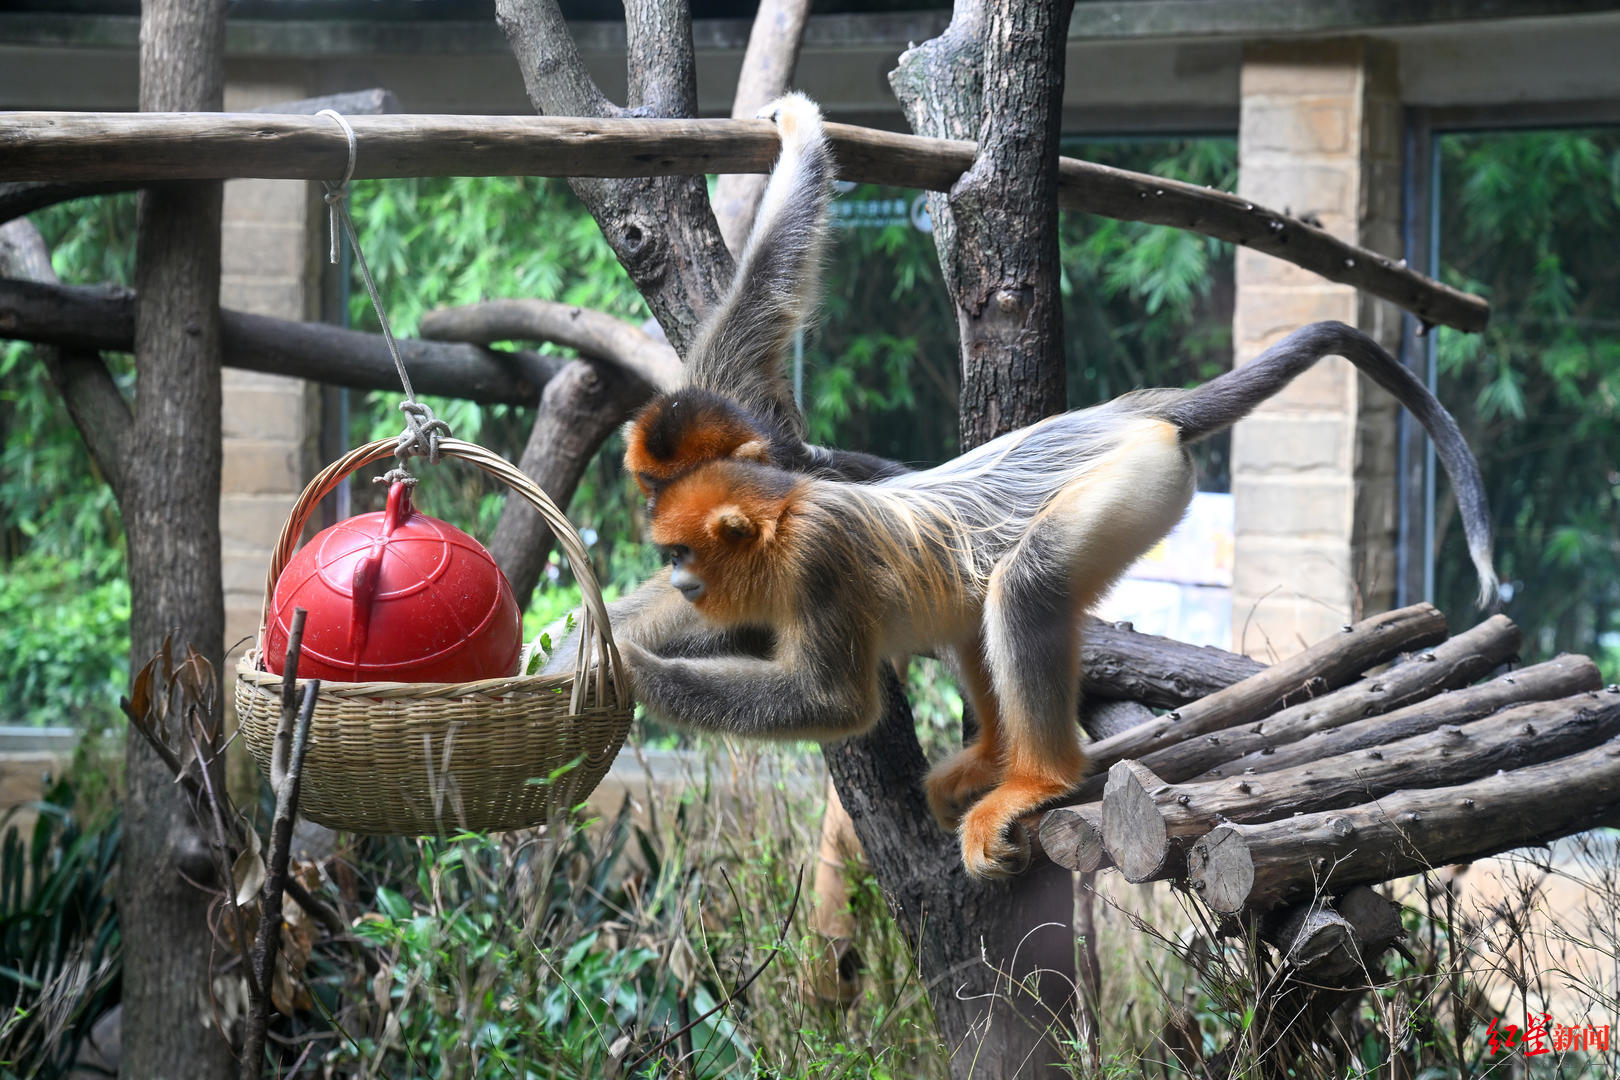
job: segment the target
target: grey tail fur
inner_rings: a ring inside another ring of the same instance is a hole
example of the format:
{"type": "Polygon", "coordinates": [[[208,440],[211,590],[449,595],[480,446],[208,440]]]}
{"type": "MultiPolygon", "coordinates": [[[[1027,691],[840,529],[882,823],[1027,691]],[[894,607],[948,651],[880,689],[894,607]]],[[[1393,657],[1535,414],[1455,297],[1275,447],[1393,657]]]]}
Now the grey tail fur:
{"type": "Polygon", "coordinates": [[[782,152],[770,175],[746,245],[725,298],[706,321],[685,360],[686,384],[727,396],[750,411],[775,417],[799,440],[805,437],[804,421],[794,401],[787,366],[794,334],[815,313],[835,166],[817,106],[801,94],[792,93],[766,108],[782,136],[782,152]]]}
{"type": "Polygon", "coordinates": [[[1145,411],[1177,425],[1184,442],[1190,443],[1231,426],[1327,354],[1343,356],[1396,397],[1419,420],[1433,439],[1437,454],[1452,481],[1470,554],[1480,581],[1479,605],[1488,608],[1497,598],[1498,580],[1492,565],[1491,523],[1482,478],[1476,461],[1453,417],[1428,389],[1424,383],[1366,334],[1344,323],[1327,321],[1309,325],[1287,336],[1258,357],[1198,387],[1187,391],[1145,394],[1145,411]]]}

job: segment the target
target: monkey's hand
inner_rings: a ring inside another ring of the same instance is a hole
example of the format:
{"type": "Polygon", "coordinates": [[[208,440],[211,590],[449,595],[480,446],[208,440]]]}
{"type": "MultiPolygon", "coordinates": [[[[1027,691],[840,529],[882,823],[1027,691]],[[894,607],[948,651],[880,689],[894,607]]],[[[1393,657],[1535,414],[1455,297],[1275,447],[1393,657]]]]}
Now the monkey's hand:
{"type": "Polygon", "coordinates": [[[833,739],[855,734],[869,727],[876,717],[877,689],[875,673],[869,680],[842,679],[820,682],[776,660],[745,656],[701,657],[662,657],[630,640],[618,646],[627,663],[636,696],[651,712],[670,723],[693,729],[765,739],[833,739]]]}
{"type": "Polygon", "coordinates": [[[949,832],[955,832],[963,814],[972,802],[999,783],[1003,769],[994,752],[981,749],[980,743],[974,742],[932,768],[924,781],[930,808],[942,828],[949,832]]]}

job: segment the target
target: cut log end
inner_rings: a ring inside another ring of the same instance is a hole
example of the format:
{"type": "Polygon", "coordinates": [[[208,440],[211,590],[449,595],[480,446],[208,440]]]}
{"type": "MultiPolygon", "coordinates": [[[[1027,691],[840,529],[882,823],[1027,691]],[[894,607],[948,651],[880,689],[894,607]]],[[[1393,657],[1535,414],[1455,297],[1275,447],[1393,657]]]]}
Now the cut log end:
{"type": "Polygon", "coordinates": [[[1231,826],[1220,826],[1194,843],[1188,858],[1188,875],[1194,891],[1212,910],[1224,914],[1235,914],[1243,908],[1253,888],[1255,873],[1253,860],[1243,836],[1231,826]]]}
{"type": "Polygon", "coordinates": [[[1046,854],[1057,864],[1071,870],[1084,873],[1099,870],[1108,865],[1108,856],[1102,840],[1101,811],[1096,804],[1062,807],[1049,811],[1043,816],[1039,830],[1039,839],[1046,854]]]}
{"type": "Polygon", "coordinates": [[[1120,761],[1110,768],[1102,802],[1102,834],[1108,853],[1127,881],[1136,882],[1152,880],[1162,876],[1171,851],[1171,842],[1165,822],[1157,807],[1153,793],[1164,786],[1163,781],[1135,761],[1120,761]]]}

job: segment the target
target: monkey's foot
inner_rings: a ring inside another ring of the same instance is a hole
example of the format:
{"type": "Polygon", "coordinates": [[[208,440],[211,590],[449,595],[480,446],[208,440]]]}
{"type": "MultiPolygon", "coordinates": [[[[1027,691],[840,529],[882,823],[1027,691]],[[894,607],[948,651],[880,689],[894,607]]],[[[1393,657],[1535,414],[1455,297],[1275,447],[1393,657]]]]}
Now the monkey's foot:
{"type": "Polygon", "coordinates": [[[943,829],[949,832],[956,831],[963,814],[973,802],[1000,782],[1003,767],[993,753],[981,751],[976,743],[946,758],[929,772],[925,784],[930,809],[943,829]]]}
{"type": "Polygon", "coordinates": [[[1030,778],[1005,782],[974,804],[962,819],[959,829],[965,867],[971,875],[981,878],[1001,878],[1015,875],[1027,869],[1032,859],[1031,839],[1019,819],[1067,790],[1063,783],[1030,778]]]}

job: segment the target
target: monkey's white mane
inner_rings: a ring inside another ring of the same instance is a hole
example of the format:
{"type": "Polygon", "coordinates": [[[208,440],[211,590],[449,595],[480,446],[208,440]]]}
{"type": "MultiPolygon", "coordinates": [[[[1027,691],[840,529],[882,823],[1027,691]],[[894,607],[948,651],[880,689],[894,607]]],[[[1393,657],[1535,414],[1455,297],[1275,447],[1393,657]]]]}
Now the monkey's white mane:
{"type": "Polygon", "coordinates": [[[974,565],[963,568],[981,577],[1027,532],[1030,524],[1059,492],[1092,472],[1102,458],[1129,436],[1129,428],[1151,421],[1125,401],[1115,401],[1054,417],[994,439],[953,460],[932,469],[893,477],[867,487],[874,497],[892,502],[892,512],[919,515],[962,534],[961,551],[970,552],[974,565]]]}

